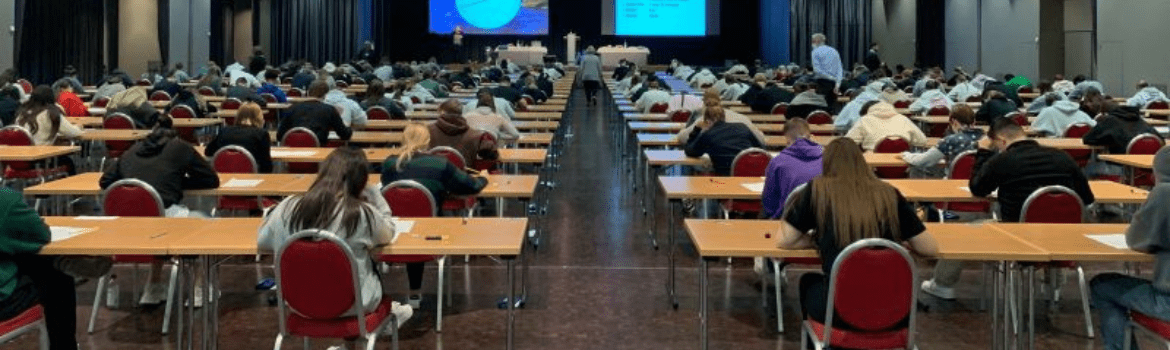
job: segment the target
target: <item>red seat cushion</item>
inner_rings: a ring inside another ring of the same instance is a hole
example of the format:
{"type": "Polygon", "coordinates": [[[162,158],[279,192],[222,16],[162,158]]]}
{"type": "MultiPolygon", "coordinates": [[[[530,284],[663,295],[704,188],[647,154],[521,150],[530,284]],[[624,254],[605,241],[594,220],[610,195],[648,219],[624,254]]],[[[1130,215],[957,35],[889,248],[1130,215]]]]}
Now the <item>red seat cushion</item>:
{"type": "Polygon", "coordinates": [[[723,204],[728,211],[738,213],[758,213],[762,212],[762,202],[758,200],[728,200],[723,202],[723,204]]]}
{"type": "MultiPolygon", "coordinates": [[[[354,338],[360,335],[360,331],[358,327],[358,321],[356,317],[347,317],[323,320],[306,318],[291,311],[287,317],[287,325],[290,335],[317,338],[354,338]]],[[[392,299],[384,295],[382,300],[373,311],[365,314],[365,326],[367,332],[373,332],[385,319],[391,315],[392,299]]]]}
{"type": "Polygon", "coordinates": [[[1131,317],[1134,322],[1164,338],[1162,339],[1170,340],[1170,322],[1161,320],[1147,316],[1143,314],[1135,312],[1131,312],[1131,317]]]}
{"type": "MultiPolygon", "coordinates": [[[[902,349],[907,345],[908,337],[908,328],[902,328],[897,330],[885,332],[859,332],[836,329],[833,330],[831,336],[831,344],[836,348],[867,349],[902,349]]],[[[818,340],[823,341],[824,325],[810,319],[807,321],[813,330],[815,336],[818,340]]]]}
{"type": "Polygon", "coordinates": [[[43,319],[44,317],[43,307],[39,304],[37,304],[14,317],[10,319],[0,322],[0,335],[7,334],[43,319]]]}
{"type": "Polygon", "coordinates": [[[471,208],[475,206],[476,202],[476,197],[472,196],[468,196],[466,197],[448,198],[442,203],[441,210],[448,211],[456,211],[471,208]]]}

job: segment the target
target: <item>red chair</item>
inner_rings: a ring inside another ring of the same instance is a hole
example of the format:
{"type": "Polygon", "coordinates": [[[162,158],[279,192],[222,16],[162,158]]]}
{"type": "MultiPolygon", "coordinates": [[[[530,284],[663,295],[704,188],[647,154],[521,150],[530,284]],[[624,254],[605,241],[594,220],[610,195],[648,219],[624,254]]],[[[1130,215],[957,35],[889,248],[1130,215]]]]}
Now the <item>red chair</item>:
{"type": "Polygon", "coordinates": [[[1170,322],[1147,316],[1141,313],[1130,311],[1130,321],[1125,333],[1124,350],[1130,350],[1132,345],[1131,340],[1134,336],[1134,330],[1138,330],[1139,332],[1155,338],[1167,349],[1170,349],[1170,322]]]}
{"type": "Polygon", "coordinates": [[[349,83],[340,80],[336,80],[335,83],[335,85],[337,88],[344,89],[349,87],[349,83]]]}
{"type": "MultiPolygon", "coordinates": [[[[889,136],[878,142],[874,149],[874,153],[900,153],[910,150],[910,145],[906,139],[896,136],[889,136]]],[[[876,167],[875,172],[879,178],[888,179],[899,179],[908,177],[908,166],[895,166],[891,167],[876,167]]]]}
{"type": "Polygon", "coordinates": [[[1029,126],[1030,122],[1025,115],[1019,112],[1011,112],[1004,116],[1010,119],[1017,124],[1023,127],[1029,126]]]}
{"type": "MultiPolygon", "coordinates": [[[[115,182],[101,192],[103,214],[109,216],[134,217],[165,217],[164,203],[156,190],[150,185],[138,179],[123,179],[115,182]]],[[[136,265],[140,263],[152,263],[158,261],[168,261],[172,263],[168,285],[163,324],[162,333],[167,335],[174,304],[174,299],[178,274],[178,264],[173,260],[158,256],[146,255],[114,255],[113,259],[115,263],[131,263],[136,265]]],[[[102,299],[105,295],[109,280],[109,274],[99,279],[87,332],[92,334],[95,326],[97,313],[100,307],[102,299]]]]}
{"type": "MultiPolygon", "coordinates": [[[[254,174],[259,173],[259,166],[251,153],[242,147],[234,145],[229,145],[220,149],[213,154],[211,163],[216,172],[222,174],[254,174]]],[[[217,201],[217,205],[212,211],[211,216],[216,217],[219,210],[250,212],[264,208],[275,203],[260,196],[220,196],[217,201]]]]}
{"type": "MultiPolygon", "coordinates": [[[[1141,134],[1132,139],[1127,146],[1127,154],[1144,155],[1154,155],[1164,145],[1164,141],[1158,136],[1146,133],[1148,134],[1141,134]]],[[[1133,169],[1133,177],[1130,182],[1131,185],[1141,187],[1152,187],[1155,183],[1153,174],[1150,170],[1138,169],[1133,169]]]]}
{"type": "MultiPolygon", "coordinates": [[[[471,167],[476,170],[490,173],[491,174],[497,174],[501,173],[499,167],[499,160],[497,159],[489,160],[476,158],[472,163],[471,167]]],[[[483,132],[480,137],[480,145],[488,143],[493,144],[498,144],[494,134],[487,132],[483,132]]]]}
{"type": "Polygon", "coordinates": [[[204,96],[216,96],[218,95],[216,91],[216,90],[211,87],[207,86],[203,86],[198,89],[198,94],[204,96]]]}
{"type": "Polygon", "coordinates": [[[532,96],[528,95],[522,95],[521,98],[527,105],[535,105],[536,101],[532,96]]]}
{"type": "Polygon", "coordinates": [[[136,82],[136,86],[151,86],[154,84],[148,79],[141,79],[136,82]]]}
{"type": "Polygon", "coordinates": [[[1034,93],[1034,89],[1030,86],[1022,86],[1017,89],[1017,93],[1034,93]]]}
{"type": "Polygon", "coordinates": [[[235,110],[239,109],[242,104],[242,101],[236,98],[226,98],[221,104],[220,108],[226,110],[235,110]]]}
{"type": "Polygon", "coordinates": [[[384,107],[378,106],[373,106],[366,110],[367,118],[370,120],[390,120],[392,119],[391,115],[384,107]]]}
{"type": "MultiPolygon", "coordinates": [[[[949,163],[947,171],[946,179],[959,180],[968,180],[972,177],[976,151],[974,150],[968,150],[957,155],[949,163]]],[[[990,211],[990,202],[984,201],[976,202],[942,202],[935,205],[939,213],[940,222],[944,222],[945,218],[944,211],[948,211],[974,213],[986,213],[990,211]]]]}
{"type": "Polygon", "coordinates": [[[287,92],[287,96],[290,97],[303,97],[305,94],[303,90],[298,88],[292,88],[287,92]]]}
{"type": "Polygon", "coordinates": [[[411,103],[414,104],[420,104],[423,102],[419,97],[415,96],[410,96],[411,103]]]}
{"type": "MultiPolygon", "coordinates": [[[[181,104],[175,104],[170,110],[169,114],[172,119],[192,119],[196,117],[196,114],[192,108],[187,105],[181,104]]],[[[192,127],[175,127],[181,139],[198,146],[199,142],[196,137],[195,132],[196,128],[192,127]]]]}
{"type": "Polygon", "coordinates": [[[774,115],[785,115],[789,106],[789,104],[788,103],[780,102],[773,106],[771,110],[771,114],[774,115]]]}
{"type": "Polygon", "coordinates": [[[671,108],[669,103],[656,103],[652,105],[650,105],[650,113],[666,113],[667,110],[671,108]]]}
{"type": "MultiPolygon", "coordinates": [[[[473,216],[477,201],[475,196],[454,196],[445,200],[440,206],[441,210],[448,211],[454,211],[456,212],[466,210],[466,215],[469,217],[473,216]]],[[[431,149],[428,153],[432,155],[440,156],[445,158],[450,162],[458,169],[465,169],[467,164],[465,159],[459,151],[451,147],[445,146],[438,146],[431,149]]]]}
{"type": "MultiPolygon", "coordinates": [[[[386,185],[382,190],[382,194],[395,216],[405,218],[438,217],[438,209],[435,198],[425,186],[413,180],[399,180],[386,185]]],[[[443,302],[447,256],[419,255],[380,255],[379,261],[387,263],[423,263],[437,261],[438,269],[436,328],[437,333],[442,331],[443,302]]]]}
{"type": "Polygon", "coordinates": [[[150,93],[150,101],[165,101],[170,102],[171,98],[171,94],[169,94],[165,91],[160,90],[150,93]]]}
{"type": "Polygon", "coordinates": [[[17,80],[17,84],[21,87],[25,94],[31,94],[33,90],[34,87],[32,83],[27,80],[22,78],[17,80]]]}
{"type": "MultiPolygon", "coordinates": [[[[1063,186],[1044,186],[1035,191],[1024,201],[1018,222],[1027,223],[1072,224],[1083,223],[1085,209],[1082,199],[1072,190],[1063,186]]],[[[1093,325],[1089,306],[1088,287],[1082,267],[1076,261],[1053,261],[1049,263],[1035,265],[1039,267],[1076,269],[1077,273],[1085,321],[1085,328],[1089,339],[1094,337],[1093,325]]],[[[1049,288],[1054,294],[1054,300],[1059,300],[1055,296],[1060,294],[1059,288],[1049,288]]]]}
{"type": "Polygon", "coordinates": [[[369,264],[365,261],[358,261],[349,245],[331,233],[320,230],[304,230],[293,235],[277,250],[274,264],[278,294],[279,329],[274,348],[280,349],[285,336],[304,337],[307,345],[309,338],[340,338],[365,340],[365,349],[373,349],[378,334],[389,326],[392,333],[392,348],[398,347],[397,317],[392,313],[393,304],[391,296],[383,295],[379,304],[370,312],[358,306],[356,316],[345,316],[346,312],[363,300],[361,280],[358,274],[360,264],[369,264]]]}
{"type": "MultiPolygon", "coordinates": [[[[288,131],[281,140],[281,145],[286,147],[307,148],[316,148],[321,147],[317,135],[307,128],[301,127],[296,127],[288,131]]],[[[289,173],[306,174],[314,174],[318,172],[318,164],[310,162],[289,162],[287,165],[289,173]]]]}
{"type": "Polygon", "coordinates": [[[276,97],[276,96],[271,93],[264,93],[260,94],[260,96],[265,102],[270,103],[277,103],[278,101],[276,97]]]}
{"type": "Polygon", "coordinates": [[[44,311],[42,306],[38,304],[33,306],[12,318],[7,320],[0,321],[0,344],[7,343],[25,334],[35,331],[37,331],[39,336],[39,350],[49,350],[50,346],[50,341],[44,317],[44,311]]]}
{"type": "MultiPolygon", "coordinates": [[[[1080,138],[1091,130],[1092,127],[1086,123],[1075,123],[1066,128],[1063,134],[1063,138],[1080,138]]],[[[1066,149],[1065,151],[1074,159],[1081,168],[1084,168],[1088,163],[1092,157],[1092,150],[1086,149],[1066,149]]]]}
{"type": "Polygon", "coordinates": [[[1166,101],[1162,101],[1152,101],[1146,105],[1145,109],[1150,110],[1163,110],[1170,109],[1170,104],[1166,101]]]}
{"type": "Polygon", "coordinates": [[[910,100],[900,100],[894,102],[894,107],[897,109],[902,109],[909,108],[909,106],[914,102],[910,100]]]}
{"type": "Polygon", "coordinates": [[[111,98],[107,97],[101,97],[99,98],[98,98],[93,101],[93,105],[94,107],[105,108],[108,104],[111,98]]]}
{"type": "Polygon", "coordinates": [[[833,122],[832,115],[825,111],[821,110],[817,110],[812,112],[807,116],[806,121],[810,124],[815,125],[819,125],[832,124],[833,122]]]}
{"type": "Polygon", "coordinates": [[[931,108],[927,111],[926,115],[931,116],[948,116],[952,113],[949,108],[945,106],[939,106],[931,108]]]}
{"type": "Polygon", "coordinates": [[[878,349],[915,349],[915,326],[917,295],[916,270],[914,261],[907,250],[897,243],[881,239],[864,239],[851,244],[843,250],[834,262],[829,282],[828,298],[824,324],[807,318],[803,324],[802,349],[807,349],[811,340],[816,349],[833,348],[878,349]],[[833,327],[838,321],[851,325],[851,330],[833,327]],[[901,325],[907,319],[909,324],[901,325]]]}
{"type": "MultiPolygon", "coordinates": [[[[771,154],[764,150],[759,148],[749,148],[740,152],[734,159],[731,166],[731,176],[736,177],[764,177],[766,169],[772,158],[771,154]]],[[[722,204],[724,219],[729,219],[732,212],[744,214],[750,216],[757,215],[762,212],[762,202],[758,200],[725,200],[722,204]]]]}
{"type": "MultiPolygon", "coordinates": [[[[0,162],[0,167],[3,171],[3,183],[13,180],[19,180],[27,185],[27,181],[32,180],[37,180],[37,183],[42,183],[49,179],[65,173],[67,169],[61,168],[46,169],[46,162],[11,161],[9,162],[0,162]]],[[[6,127],[0,128],[0,145],[9,146],[33,146],[33,140],[31,133],[22,127],[14,125],[11,125],[6,127]]]]}
{"type": "MultiPolygon", "coordinates": [[[[131,130],[135,129],[135,123],[128,115],[121,113],[113,113],[106,116],[103,120],[103,129],[120,130],[131,130]]],[[[99,167],[104,170],[104,164],[107,158],[117,159],[134,144],[134,141],[104,141],[107,149],[107,155],[102,158],[99,167]]]]}
{"type": "MultiPolygon", "coordinates": [[[[774,286],[781,286],[783,281],[787,281],[787,267],[791,265],[797,265],[822,266],[821,258],[794,258],[770,259],[773,269],[774,286]]],[[[784,333],[783,320],[783,296],[781,288],[774,288],[775,300],[777,307],[777,329],[779,333],[784,333]]],[[[807,183],[798,186],[791,191],[785,201],[785,207],[789,206],[793,201],[796,193],[799,193],[807,187],[807,183]]]]}
{"type": "Polygon", "coordinates": [[[679,123],[685,123],[689,122],[692,112],[689,110],[683,109],[679,109],[669,113],[670,119],[672,122],[679,123]]]}

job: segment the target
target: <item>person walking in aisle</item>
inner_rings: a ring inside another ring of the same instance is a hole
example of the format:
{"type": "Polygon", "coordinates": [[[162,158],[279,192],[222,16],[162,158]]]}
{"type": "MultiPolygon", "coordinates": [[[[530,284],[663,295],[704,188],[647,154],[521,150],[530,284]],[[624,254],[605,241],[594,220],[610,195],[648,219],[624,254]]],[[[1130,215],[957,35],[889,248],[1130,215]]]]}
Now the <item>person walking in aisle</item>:
{"type": "Polygon", "coordinates": [[[580,75],[582,84],[586,91],[587,100],[590,104],[594,104],[598,101],[594,100],[597,92],[601,87],[601,63],[594,46],[589,46],[581,60],[580,75]]]}

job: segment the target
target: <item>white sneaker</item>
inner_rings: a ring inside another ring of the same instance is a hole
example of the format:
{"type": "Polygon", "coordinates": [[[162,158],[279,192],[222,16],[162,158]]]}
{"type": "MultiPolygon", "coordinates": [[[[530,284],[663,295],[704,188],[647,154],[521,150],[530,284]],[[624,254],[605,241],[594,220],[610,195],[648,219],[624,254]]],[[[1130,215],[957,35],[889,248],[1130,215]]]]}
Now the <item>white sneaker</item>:
{"type": "Polygon", "coordinates": [[[161,303],[167,299],[167,285],[160,283],[150,283],[145,288],[141,297],[140,296],[139,304],[144,305],[156,305],[161,303]]]}
{"type": "Polygon", "coordinates": [[[404,305],[397,302],[392,302],[392,306],[391,310],[397,319],[397,323],[396,327],[400,328],[406,321],[410,319],[413,314],[413,309],[408,305],[404,305]]]}
{"type": "Polygon", "coordinates": [[[934,296],[941,299],[948,300],[955,300],[955,296],[953,288],[947,287],[943,287],[938,285],[932,280],[925,280],[921,286],[921,290],[926,293],[934,296]]]}
{"type": "Polygon", "coordinates": [[[346,347],[344,346],[331,346],[326,350],[346,350],[346,347]]]}
{"type": "Polygon", "coordinates": [[[421,295],[415,294],[413,294],[408,297],[407,304],[413,309],[420,309],[421,307],[421,295]]]}

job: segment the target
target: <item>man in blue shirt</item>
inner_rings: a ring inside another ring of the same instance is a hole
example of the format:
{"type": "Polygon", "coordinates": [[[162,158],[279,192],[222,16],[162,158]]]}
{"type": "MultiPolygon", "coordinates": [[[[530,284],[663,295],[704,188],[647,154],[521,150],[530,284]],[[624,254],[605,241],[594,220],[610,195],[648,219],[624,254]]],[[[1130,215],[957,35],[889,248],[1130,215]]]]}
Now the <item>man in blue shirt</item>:
{"type": "Polygon", "coordinates": [[[273,95],[278,103],[287,103],[287,96],[284,91],[279,88],[276,84],[277,84],[280,73],[279,71],[270,69],[264,72],[263,74],[265,81],[258,90],[257,93],[260,94],[268,93],[273,95]]]}
{"type": "Polygon", "coordinates": [[[837,108],[837,96],[836,89],[843,78],[843,72],[842,63],[838,51],[831,47],[825,44],[825,35],[821,33],[817,33],[812,36],[811,42],[813,46],[812,57],[812,63],[815,76],[818,87],[817,92],[824,96],[831,113],[835,113],[837,108]]]}

